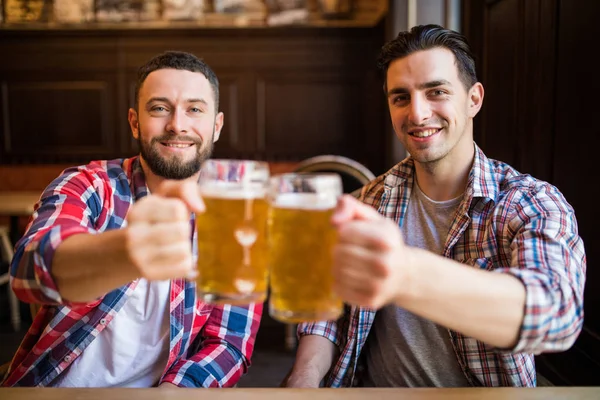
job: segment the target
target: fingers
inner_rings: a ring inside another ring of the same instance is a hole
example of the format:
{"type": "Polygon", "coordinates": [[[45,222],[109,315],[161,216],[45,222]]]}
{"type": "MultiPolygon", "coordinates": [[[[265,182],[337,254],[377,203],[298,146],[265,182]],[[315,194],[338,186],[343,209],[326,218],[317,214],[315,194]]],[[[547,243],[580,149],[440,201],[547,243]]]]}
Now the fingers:
{"type": "Polygon", "coordinates": [[[135,207],[132,207],[127,217],[128,223],[145,223],[152,224],[166,222],[189,221],[190,216],[189,211],[183,202],[177,199],[165,198],[152,195],[144,198],[136,203],[135,207]]]}
{"type": "Polygon", "coordinates": [[[389,257],[387,252],[368,249],[364,247],[352,245],[337,245],[334,251],[333,260],[334,292],[348,304],[374,308],[378,308],[391,300],[387,288],[393,274],[389,257]]]}
{"type": "Polygon", "coordinates": [[[190,243],[191,227],[189,221],[181,221],[156,224],[136,224],[130,225],[130,230],[132,230],[133,241],[138,245],[153,246],[157,248],[161,246],[179,242],[183,242],[190,243]]]}
{"type": "Polygon", "coordinates": [[[189,276],[194,269],[194,264],[190,239],[190,224],[186,223],[166,223],[153,225],[149,224],[139,224],[131,225],[128,229],[128,244],[130,259],[140,272],[142,277],[152,280],[162,280],[189,276]]]}
{"type": "Polygon", "coordinates": [[[339,200],[335,211],[332,217],[332,224],[338,226],[344,223],[354,220],[365,220],[376,221],[385,218],[377,212],[373,207],[367,205],[348,195],[343,195],[339,200]]]}
{"type": "Polygon", "coordinates": [[[347,281],[354,281],[359,284],[372,279],[384,279],[389,275],[384,254],[379,251],[368,249],[364,247],[352,245],[337,245],[334,249],[333,253],[334,269],[334,276],[340,280],[347,281]]]}
{"type": "Polygon", "coordinates": [[[158,188],[153,194],[164,197],[171,198],[176,198],[182,201],[190,211],[197,212],[202,212],[206,209],[200,195],[197,182],[190,180],[177,181],[173,180],[168,180],[161,183],[158,188]]]}
{"type": "Polygon", "coordinates": [[[393,222],[387,220],[375,221],[363,221],[360,220],[348,222],[338,227],[338,243],[348,245],[360,246],[368,249],[377,250],[388,250],[398,245],[401,240],[399,229],[393,222]]]}

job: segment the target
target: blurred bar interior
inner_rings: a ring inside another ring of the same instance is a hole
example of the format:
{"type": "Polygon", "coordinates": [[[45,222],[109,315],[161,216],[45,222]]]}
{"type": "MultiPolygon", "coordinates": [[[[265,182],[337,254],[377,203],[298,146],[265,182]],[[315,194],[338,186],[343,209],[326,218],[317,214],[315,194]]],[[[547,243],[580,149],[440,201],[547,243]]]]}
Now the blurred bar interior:
{"type": "MultiPolygon", "coordinates": [[[[137,68],[154,55],[167,50],[189,51],[206,60],[220,78],[220,109],[225,113],[225,126],[215,148],[214,157],[268,161],[273,174],[302,168],[337,171],[345,176],[344,191],[350,192],[362,184],[365,176],[379,175],[406,156],[391,127],[376,60],[382,45],[401,31],[416,24],[435,23],[463,32],[471,42],[478,64],[478,74],[486,89],[486,103],[475,121],[475,140],[487,154],[559,187],[575,208],[589,257],[584,330],[572,351],[538,357],[538,369],[555,384],[575,385],[597,384],[600,373],[600,276],[593,264],[599,259],[596,199],[585,189],[593,179],[573,172],[573,165],[580,171],[595,171],[600,134],[586,123],[597,110],[596,90],[590,90],[589,77],[596,75],[595,65],[588,60],[590,45],[574,38],[592,38],[600,36],[599,2],[591,0],[494,0],[0,0],[0,192],[30,196],[41,191],[66,167],[100,159],[130,157],[138,152],[127,121],[127,111],[133,104],[137,68]],[[334,156],[311,168],[302,162],[317,156],[334,156]]],[[[264,315],[259,339],[266,347],[293,348],[293,333],[264,315]]],[[[0,215],[0,225],[13,225],[13,241],[23,231],[28,216],[0,215]]],[[[5,290],[0,291],[0,325],[11,327],[5,290]]],[[[0,363],[11,357],[14,349],[3,346],[0,363]]],[[[30,311],[25,307],[21,315],[26,319],[30,311]]],[[[6,272],[7,264],[1,264],[0,273],[6,272]]],[[[275,361],[275,369],[285,370],[275,361]]]]}

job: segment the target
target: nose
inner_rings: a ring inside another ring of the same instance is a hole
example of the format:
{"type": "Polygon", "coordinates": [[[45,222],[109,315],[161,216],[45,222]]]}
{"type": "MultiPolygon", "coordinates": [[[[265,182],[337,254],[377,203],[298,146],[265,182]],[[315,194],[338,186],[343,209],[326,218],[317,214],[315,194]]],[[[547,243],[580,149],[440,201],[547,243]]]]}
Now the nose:
{"type": "Polygon", "coordinates": [[[167,131],[173,134],[179,134],[188,132],[188,119],[184,112],[177,109],[176,108],[171,115],[166,128],[167,131]]]}
{"type": "Polygon", "coordinates": [[[429,102],[425,96],[421,95],[414,95],[411,100],[409,107],[409,120],[410,124],[415,125],[420,125],[432,117],[432,110],[429,102]]]}

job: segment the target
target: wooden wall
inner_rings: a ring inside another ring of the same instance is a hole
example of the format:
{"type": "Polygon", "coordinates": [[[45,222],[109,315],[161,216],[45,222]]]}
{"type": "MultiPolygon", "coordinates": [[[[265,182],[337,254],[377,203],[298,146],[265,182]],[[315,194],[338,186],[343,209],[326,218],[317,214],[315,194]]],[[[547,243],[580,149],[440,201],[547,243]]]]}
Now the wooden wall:
{"type": "Polygon", "coordinates": [[[478,59],[478,75],[486,90],[484,106],[476,121],[476,140],[488,155],[509,163],[519,170],[550,182],[558,187],[575,210],[581,235],[585,244],[588,264],[586,281],[584,330],[572,349],[563,353],[543,355],[537,358],[539,371],[557,385],[600,385],[600,259],[598,221],[596,203],[596,159],[600,143],[600,129],[595,121],[599,102],[597,96],[600,90],[597,68],[591,57],[598,47],[600,25],[596,20],[600,12],[600,2],[581,0],[463,0],[463,22],[464,32],[473,45],[478,59]]]}
{"type": "Polygon", "coordinates": [[[226,119],[224,130],[215,148],[215,157],[263,159],[272,162],[297,162],[315,155],[332,153],[353,158],[379,173],[385,169],[383,124],[385,119],[385,104],[375,66],[376,56],[384,41],[384,23],[373,27],[321,28],[317,27],[192,29],[55,29],[51,30],[19,29],[0,29],[0,165],[71,164],[135,154],[137,150],[126,121],[127,109],[132,105],[137,68],[154,55],[169,49],[189,51],[205,59],[218,74],[221,84],[221,107],[226,119]]]}

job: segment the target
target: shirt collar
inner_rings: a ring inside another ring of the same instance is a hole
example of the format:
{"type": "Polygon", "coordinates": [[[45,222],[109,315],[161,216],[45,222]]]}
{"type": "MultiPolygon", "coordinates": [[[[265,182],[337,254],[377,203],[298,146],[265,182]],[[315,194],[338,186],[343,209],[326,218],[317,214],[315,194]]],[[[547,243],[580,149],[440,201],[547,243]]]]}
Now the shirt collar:
{"type": "MultiPolygon", "coordinates": [[[[495,169],[494,163],[490,159],[486,157],[482,150],[474,143],[475,149],[474,161],[470,171],[465,194],[469,197],[473,198],[478,197],[491,199],[496,203],[499,190],[497,180],[494,173],[495,169]]],[[[413,159],[409,156],[388,171],[387,175],[384,180],[384,185],[387,190],[403,185],[412,185],[415,168],[413,159]]]]}

